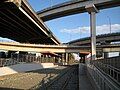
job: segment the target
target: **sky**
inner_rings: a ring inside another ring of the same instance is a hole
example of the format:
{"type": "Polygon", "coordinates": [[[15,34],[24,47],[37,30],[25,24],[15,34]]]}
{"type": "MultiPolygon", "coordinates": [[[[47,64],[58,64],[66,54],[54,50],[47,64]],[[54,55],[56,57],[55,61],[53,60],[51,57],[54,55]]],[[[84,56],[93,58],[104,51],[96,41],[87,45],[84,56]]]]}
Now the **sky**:
{"type": "MultiPolygon", "coordinates": [[[[63,43],[69,42],[69,41],[81,38],[88,37],[90,36],[90,30],[89,28],[90,24],[90,20],[89,16],[90,17],[88,13],[81,13],[83,14],[79,13],[81,14],[77,14],[64,17],[55,19],[45,22],[45,23],[55,35],[59,41],[60,40],[63,43]]],[[[97,35],[99,34],[103,34],[113,32],[120,32],[120,7],[116,7],[114,8],[107,9],[101,10],[100,11],[100,12],[96,14],[96,25],[97,25],[96,27],[97,35]],[[111,31],[110,28],[110,22],[111,24],[111,31]]],[[[28,0],[30,4],[36,12],[45,8],[50,7],[57,4],[68,1],[70,0],[28,0]]],[[[0,40],[4,40],[2,39],[0,38],[0,40]]],[[[6,40],[8,39],[3,39],[6,40]]]]}

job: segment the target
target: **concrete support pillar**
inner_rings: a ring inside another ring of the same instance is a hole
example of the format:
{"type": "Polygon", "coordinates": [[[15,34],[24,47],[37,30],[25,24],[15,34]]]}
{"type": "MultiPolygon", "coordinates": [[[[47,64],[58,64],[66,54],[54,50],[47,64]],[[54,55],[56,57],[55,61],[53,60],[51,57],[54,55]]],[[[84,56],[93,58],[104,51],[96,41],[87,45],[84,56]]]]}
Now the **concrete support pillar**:
{"type": "Polygon", "coordinates": [[[19,51],[15,52],[17,53],[17,60],[19,63],[19,51]]]}
{"type": "Polygon", "coordinates": [[[95,18],[96,16],[95,15],[96,13],[95,12],[91,12],[90,15],[90,24],[91,38],[91,57],[92,55],[91,59],[94,60],[96,59],[96,27],[95,20],[96,22],[95,18]]]}
{"type": "Polygon", "coordinates": [[[64,52],[62,55],[62,60],[63,66],[65,61],[64,56],[64,52]]]}
{"type": "Polygon", "coordinates": [[[66,53],[65,57],[66,55],[65,59],[65,63],[67,66],[68,62],[68,53],[66,53]]]}
{"type": "Polygon", "coordinates": [[[60,65],[61,61],[60,57],[58,57],[58,58],[58,62],[60,65]]]}
{"type": "Polygon", "coordinates": [[[108,52],[104,52],[104,58],[108,58],[109,57],[109,53],[108,52]]]}
{"type": "Polygon", "coordinates": [[[95,60],[96,58],[96,14],[98,11],[96,7],[92,4],[93,5],[89,4],[91,5],[88,5],[85,7],[88,12],[90,15],[90,25],[91,39],[91,60],[95,60]]]}
{"type": "Polygon", "coordinates": [[[68,53],[68,63],[67,63],[69,66],[70,58],[70,53],[68,53]]]}

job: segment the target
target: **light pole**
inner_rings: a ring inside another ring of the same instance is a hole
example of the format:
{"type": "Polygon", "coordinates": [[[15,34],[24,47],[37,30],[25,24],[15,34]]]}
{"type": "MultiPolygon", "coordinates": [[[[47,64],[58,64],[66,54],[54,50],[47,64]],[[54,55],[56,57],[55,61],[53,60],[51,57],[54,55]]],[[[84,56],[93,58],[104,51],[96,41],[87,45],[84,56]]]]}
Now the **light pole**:
{"type": "Polygon", "coordinates": [[[70,35],[69,39],[71,42],[71,32],[70,35]]]}
{"type": "MultiPolygon", "coordinates": [[[[81,39],[81,30],[79,31],[80,37],[81,39]]],[[[82,27],[81,26],[81,28],[82,28],[82,27]]]]}
{"type": "Polygon", "coordinates": [[[52,8],[52,0],[50,0],[51,6],[52,8]]]}
{"type": "Polygon", "coordinates": [[[109,16],[107,16],[109,21],[109,25],[110,33],[111,35],[111,20],[109,16]]]}

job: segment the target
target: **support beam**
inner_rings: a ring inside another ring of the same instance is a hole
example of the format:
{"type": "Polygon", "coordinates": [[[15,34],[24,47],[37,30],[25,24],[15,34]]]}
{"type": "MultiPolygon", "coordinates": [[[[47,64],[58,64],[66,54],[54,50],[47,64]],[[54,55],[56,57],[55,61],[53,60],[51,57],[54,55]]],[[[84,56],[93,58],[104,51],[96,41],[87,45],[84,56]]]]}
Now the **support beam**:
{"type": "Polygon", "coordinates": [[[91,60],[95,60],[96,58],[96,14],[98,11],[96,7],[92,4],[93,5],[89,4],[91,5],[86,5],[86,7],[85,7],[88,12],[90,15],[90,25],[91,39],[91,60]]]}

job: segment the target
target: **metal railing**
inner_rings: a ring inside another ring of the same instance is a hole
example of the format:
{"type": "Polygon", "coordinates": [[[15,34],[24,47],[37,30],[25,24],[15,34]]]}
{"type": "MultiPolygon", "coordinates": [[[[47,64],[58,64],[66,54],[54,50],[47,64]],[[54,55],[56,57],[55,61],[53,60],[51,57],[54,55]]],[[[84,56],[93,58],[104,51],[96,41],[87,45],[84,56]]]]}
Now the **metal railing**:
{"type": "Polygon", "coordinates": [[[96,84],[99,90],[119,90],[120,86],[118,85],[110,79],[107,77],[106,73],[103,73],[93,65],[87,65],[88,69],[88,71],[96,84]]]}
{"type": "Polygon", "coordinates": [[[120,70],[110,65],[106,64],[96,61],[93,62],[93,63],[95,67],[96,67],[101,71],[105,73],[106,73],[107,77],[108,76],[118,84],[120,85],[120,70]]]}
{"type": "Polygon", "coordinates": [[[120,56],[116,57],[114,57],[102,59],[95,60],[95,62],[98,61],[96,62],[100,62],[104,64],[110,65],[116,68],[120,69],[120,56]]]}
{"type": "MultiPolygon", "coordinates": [[[[109,61],[98,60],[94,60],[96,61],[88,62],[89,61],[86,62],[88,71],[90,75],[93,79],[99,89],[100,90],[119,90],[120,88],[120,70],[108,64],[106,64],[104,63],[109,61]]],[[[116,57],[116,61],[118,58],[120,57],[116,57]]],[[[115,61],[115,58],[111,58],[114,59],[115,61]]],[[[109,60],[111,60],[110,58],[109,60]]]]}

